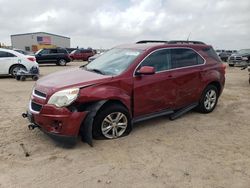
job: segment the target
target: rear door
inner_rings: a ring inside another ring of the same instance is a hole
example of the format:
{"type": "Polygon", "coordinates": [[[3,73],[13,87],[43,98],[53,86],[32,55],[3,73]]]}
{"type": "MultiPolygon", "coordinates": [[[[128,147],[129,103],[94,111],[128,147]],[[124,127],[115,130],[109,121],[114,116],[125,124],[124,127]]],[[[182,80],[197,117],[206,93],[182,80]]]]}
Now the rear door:
{"type": "Polygon", "coordinates": [[[134,76],[134,116],[136,117],[144,115],[161,111],[166,109],[170,109],[174,107],[176,95],[176,87],[172,73],[169,71],[170,67],[170,51],[167,49],[162,49],[156,51],[152,53],[139,65],[138,69],[143,66],[151,66],[155,67],[156,73],[152,75],[144,75],[134,76]]]}
{"type": "Polygon", "coordinates": [[[198,101],[200,96],[200,92],[201,84],[202,83],[200,75],[201,67],[205,62],[204,60],[198,53],[191,49],[187,48],[174,48],[176,49],[171,49],[171,72],[175,79],[175,85],[177,86],[176,91],[176,108],[180,108],[188,105],[198,101]]]}
{"type": "Polygon", "coordinates": [[[12,65],[15,63],[18,63],[16,62],[17,58],[14,54],[8,52],[0,51],[0,74],[9,74],[9,69],[11,66],[12,65]]]}

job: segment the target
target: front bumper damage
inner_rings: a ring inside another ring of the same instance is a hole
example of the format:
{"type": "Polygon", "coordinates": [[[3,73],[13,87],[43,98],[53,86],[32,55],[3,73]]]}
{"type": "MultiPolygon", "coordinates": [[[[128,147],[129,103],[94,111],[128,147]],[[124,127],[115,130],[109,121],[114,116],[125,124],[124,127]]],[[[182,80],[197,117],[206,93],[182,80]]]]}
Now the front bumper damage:
{"type": "Polygon", "coordinates": [[[22,114],[23,117],[28,119],[30,123],[27,127],[31,130],[35,128],[39,128],[41,130],[54,140],[57,141],[72,144],[76,143],[76,142],[79,132],[81,125],[88,112],[72,112],[70,111],[66,108],[58,108],[52,105],[44,105],[40,112],[39,113],[35,113],[30,110],[30,109],[25,113],[22,114]]]}

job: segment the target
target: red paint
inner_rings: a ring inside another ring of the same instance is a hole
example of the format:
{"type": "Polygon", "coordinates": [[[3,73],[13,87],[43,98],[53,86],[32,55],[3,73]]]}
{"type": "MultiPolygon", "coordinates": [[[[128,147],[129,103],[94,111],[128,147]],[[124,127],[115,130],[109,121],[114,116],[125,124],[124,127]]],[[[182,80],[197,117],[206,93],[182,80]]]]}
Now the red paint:
{"type": "Polygon", "coordinates": [[[132,63],[126,71],[119,75],[114,77],[87,71],[81,68],[77,68],[51,74],[38,80],[35,87],[39,91],[47,94],[47,99],[42,99],[32,96],[33,101],[43,106],[39,114],[34,114],[35,122],[41,126],[45,131],[62,135],[71,136],[77,136],[82,122],[88,112],[72,112],[65,107],[61,108],[56,107],[47,103],[51,95],[58,91],[63,89],[76,87],[81,88],[77,99],[74,104],[85,104],[102,100],[115,100],[119,101],[125,105],[133,118],[169,108],[175,110],[194,102],[198,102],[202,94],[202,92],[208,84],[215,82],[220,85],[220,93],[222,92],[225,81],[225,66],[205,53],[203,49],[210,47],[206,45],[197,45],[185,44],[171,45],[167,44],[163,45],[155,44],[135,44],[131,45],[119,46],[119,48],[126,48],[143,50],[142,54],[132,63]],[[176,69],[155,73],[154,68],[147,66],[141,68],[138,75],[134,75],[140,62],[149,54],[155,50],[165,48],[177,48],[175,47],[191,48],[200,54],[206,61],[205,65],[176,69]],[[55,130],[55,122],[60,122],[60,125],[55,130]]]}

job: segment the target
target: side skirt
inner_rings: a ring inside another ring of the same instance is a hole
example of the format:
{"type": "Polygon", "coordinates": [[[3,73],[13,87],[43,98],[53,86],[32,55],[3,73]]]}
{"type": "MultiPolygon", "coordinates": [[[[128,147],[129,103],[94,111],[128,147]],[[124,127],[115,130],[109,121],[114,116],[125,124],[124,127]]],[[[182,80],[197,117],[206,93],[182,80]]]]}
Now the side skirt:
{"type": "Polygon", "coordinates": [[[186,113],[194,108],[198,106],[198,103],[194,103],[192,104],[187,106],[177,111],[171,115],[170,116],[170,120],[174,120],[186,113]]]}
{"type": "Polygon", "coordinates": [[[142,121],[143,121],[154,118],[166,115],[173,114],[174,112],[173,110],[169,109],[167,110],[166,110],[158,112],[145,115],[137,117],[132,120],[132,123],[136,123],[142,121]]]}

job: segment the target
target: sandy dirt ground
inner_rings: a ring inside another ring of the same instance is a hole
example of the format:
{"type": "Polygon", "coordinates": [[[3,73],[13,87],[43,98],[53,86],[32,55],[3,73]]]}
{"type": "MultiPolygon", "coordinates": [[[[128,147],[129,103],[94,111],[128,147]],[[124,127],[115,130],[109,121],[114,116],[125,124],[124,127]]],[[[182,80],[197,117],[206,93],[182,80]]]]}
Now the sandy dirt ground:
{"type": "MultiPolygon", "coordinates": [[[[85,187],[169,187],[173,188],[177,187],[184,188],[192,187],[203,188],[250,188],[250,86],[248,82],[248,74],[246,70],[242,71],[238,68],[227,68],[226,75],[226,85],[223,93],[214,112],[206,115],[195,112],[191,112],[174,121],[170,121],[167,117],[162,117],[136,124],[130,135],[116,140],[95,140],[93,148],[79,140],[76,146],[70,149],[54,142],[39,130],[30,131],[27,127],[28,122],[20,116],[26,109],[34,81],[21,82],[7,77],[0,78],[0,187],[85,187]],[[29,158],[25,156],[20,144],[23,144],[30,154],[29,158]]],[[[71,62],[67,67],[50,66],[41,66],[41,76],[54,72],[83,64],[83,62],[71,62]]]]}

